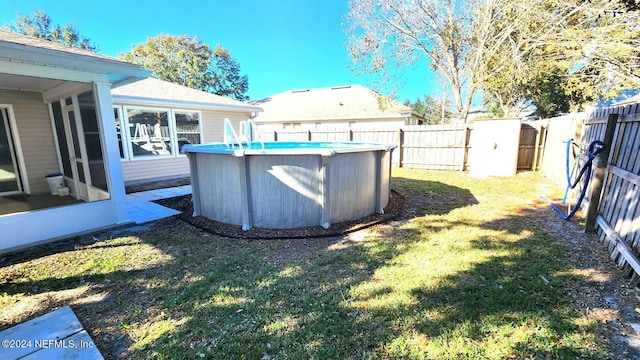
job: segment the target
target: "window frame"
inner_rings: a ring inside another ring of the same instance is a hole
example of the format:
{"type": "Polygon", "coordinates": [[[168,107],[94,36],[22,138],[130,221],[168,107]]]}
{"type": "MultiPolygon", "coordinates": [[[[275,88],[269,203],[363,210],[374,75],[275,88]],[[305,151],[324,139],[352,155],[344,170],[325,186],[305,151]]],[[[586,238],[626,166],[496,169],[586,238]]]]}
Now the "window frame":
{"type": "Polygon", "coordinates": [[[123,116],[126,126],[126,130],[128,158],[127,160],[132,161],[156,159],[163,159],[176,157],[174,152],[172,130],[172,116],[171,109],[169,108],[147,106],[129,105],[123,105],[123,116]],[[170,149],[171,149],[169,154],[150,155],[134,155],[132,139],[130,128],[133,126],[130,121],[128,112],[133,109],[133,110],[137,110],[153,112],[167,112],[167,122],[169,137],[170,149]]]}
{"type": "MultiPolygon", "coordinates": [[[[177,149],[177,153],[176,156],[178,157],[182,156],[183,158],[186,154],[181,153],[179,146],[179,134],[198,134],[199,144],[203,144],[203,127],[202,112],[199,110],[188,109],[178,108],[174,108],[176,109],[171,109],[173,126],[175,136],[172,136],[172,141],[175,141],[175,149],[177,149]],[[176,113],[185,114],[190,113],[194,113],[198,114],[198,132],[178,132],[176,113]]],[[[173,143],[172,146],[173,149],[173,143]]]]}
{"type": "Polygon", "coordinates": [[[114,119],[116,124],[116,137],[120,139],[119,146],[119,151],[123,155],[119,158],[122,160],[129,160],[128,146],[125,146],[125,144],[128,144],[128,136],[126,136],[126,132],[121,131],[126,127],[123,114],[123,105],[113,105],[114,113],[114,118],[116,111],[118,115],[118,119],[114,119]],[[119,129],[117,125],[117,124],[119,124],[119,129]]]}
{"type": "Polygon", "coordinates": [[[194,113],[198,114],[198,135],[201,145],[204,141],[203,128],[203,119],[201,110],[182,108],[176,108],[156,106],[150,106],[131,104],[120,104],[112,106],[119,112],[120,118],[120,133],[122,137],[122,143],[127,145],[123,147],[123,151],[124,157],[120,160],[127,161],[140,161],[156,159],[164,159],[186,157],[186,154],[182,154],[178,146],[178,138],[179,134],[196,134],[196,132],[182,132],[178,133],[176,114],[183,114],[194,113]],[[170,154],[146,155],[134,155],[131,131],[130,129],[134,126],[131,122],[128,114],[130,110],[137,110],[145,112],[163,112],[167,113],[167,120],[170,154]]]}

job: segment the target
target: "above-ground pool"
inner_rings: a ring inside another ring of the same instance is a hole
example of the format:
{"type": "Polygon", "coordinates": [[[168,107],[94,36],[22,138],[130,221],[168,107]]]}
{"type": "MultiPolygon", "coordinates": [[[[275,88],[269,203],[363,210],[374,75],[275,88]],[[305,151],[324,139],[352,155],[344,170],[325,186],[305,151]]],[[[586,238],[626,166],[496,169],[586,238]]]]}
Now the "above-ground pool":
{"type": "Polygon", "coordinates": [[[281,229],[305,227],[320,225],[327,229],[332,224],[358,219],[374,213],[382,213],[389,200],[390,194],[391,152],[395,146],[369,143],[305,142],[269,142],[245,144],[242,148],[225,144],[186,145],[183,149],[190,161],[194,216],[200,215],[219,222],[241,225],[245,231],[252,227],[281,229]]]}

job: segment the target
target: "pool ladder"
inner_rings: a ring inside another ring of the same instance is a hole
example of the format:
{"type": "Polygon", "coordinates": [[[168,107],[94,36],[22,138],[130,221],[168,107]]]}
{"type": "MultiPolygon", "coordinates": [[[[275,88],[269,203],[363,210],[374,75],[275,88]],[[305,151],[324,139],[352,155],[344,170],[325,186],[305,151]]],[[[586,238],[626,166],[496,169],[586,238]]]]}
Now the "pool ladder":
{"type": "Polygon", "coordinates": [[[264,150],[265,148],[264,142],[263,142],[259,133],[258,133],[256,124],[252,120],[240,121],[240,140],[245,140],[249,149],[252,149],[252,142],[259,142],[261,145],[261,149],[264,150]]]}
{"type": "Polygon", "coordinates": [[[240,139],[233,126],[227,117],[224,121],[224,131],[223,140],[227,147],[228,148],[234,148],[236,143],[240,149],[243,149],[242,143],[240,139]]]}

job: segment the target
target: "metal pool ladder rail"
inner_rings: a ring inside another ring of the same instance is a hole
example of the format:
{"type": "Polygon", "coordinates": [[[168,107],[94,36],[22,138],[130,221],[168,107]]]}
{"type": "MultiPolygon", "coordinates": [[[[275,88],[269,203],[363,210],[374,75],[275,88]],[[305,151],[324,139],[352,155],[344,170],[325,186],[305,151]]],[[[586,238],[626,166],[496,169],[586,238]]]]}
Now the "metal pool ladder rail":
{"type": "Polygon", "coordinates": [[[235,144],[236,142],[241,150],[243,147],[239,137],[229,119],[227,117],[224,121],[224,134],[223,138],[224,138],[223,142],[227,145],[228,149],[229,147],[233,148],[234,144],[232,141],[235,140],[235,144]]]}
{"type": "Polygon", "coordinates": [[[252,149],[252,142],[255,140],[261,144],[261,149],[264,150],[265,148],[264,142],[262,140],[259,133],[257,131],[257,127],[253,120],[240,121],[240,139],[246,139],[248,149],[252,149]]]}

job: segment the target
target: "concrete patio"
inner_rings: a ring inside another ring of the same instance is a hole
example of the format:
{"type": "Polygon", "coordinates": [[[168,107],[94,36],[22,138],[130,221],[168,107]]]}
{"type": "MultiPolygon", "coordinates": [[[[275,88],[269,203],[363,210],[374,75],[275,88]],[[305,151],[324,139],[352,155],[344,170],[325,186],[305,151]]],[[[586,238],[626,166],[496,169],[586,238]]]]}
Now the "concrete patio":
{"type": "Polygon", "coordinates": [[[175,187],[132,193],[127,195],[127,202],[129,218],[137,224],[140,224],[157,220],[179,214],[176,210],[165,207],[155,203],[152,201],[163,199],[191,194],[191,185],[185,185],[183,186],[175,187]]]}

